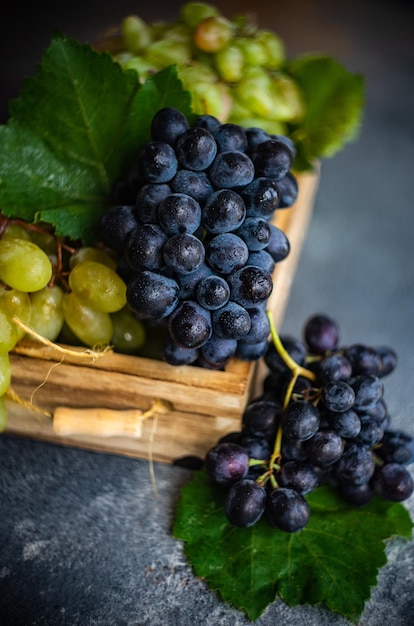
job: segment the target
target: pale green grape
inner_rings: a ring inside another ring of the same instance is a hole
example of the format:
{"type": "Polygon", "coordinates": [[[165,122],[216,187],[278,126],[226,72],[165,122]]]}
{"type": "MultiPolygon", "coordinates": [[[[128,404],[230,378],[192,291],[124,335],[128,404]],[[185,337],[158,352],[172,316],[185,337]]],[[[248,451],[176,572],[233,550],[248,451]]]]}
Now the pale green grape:
{"type": "Polygon", "coordinates": [[[0,239],[0,278],[6,285],[24,292],[32,292],[41,289],[48,284],[52,276],[52,266],[49,259],[43,250],[33,242],[18,238],[0,239]]]}
{"type": "Polygon", "coordinates": [[[24,330],[13,322],[13,318],[17,317],[26,324],[30,324],[31,318],[31,300],[29,294],[15,289],[7,289],[0,285],[0,353],[9,352],[14,346],[25,334],[24,330]]]}
{"type": "Polygon", "coordinates": [[[6,399],[4,395],[0,397],[0,432],[4,431],[7,425],[7,419],[8,415],[7,412],[6,399]]]}
{"type": "Polygon", "coordinates": [[[121,27],[121,36],[127,50],[134,54],[138,53],[147,47],[151,41],[151,32],[150,28],[143,19],[136,15],[129,15],[123,21],[121,27]]]}
{"type": "Polygon", "coordinates": [[[30,241],[31,237],[29,231],[21,225],[13,223],[8,223],[3,234],[2,235],[2,239],[12,239],[16,238],[23,239],[30,241]]]}
{"type": "Polygon", "coordinates": [[[265,68],[273,70],[280,68],[286,59],[285,48],[283,40],[273,32],[264,30],[259,30],[255,35],[255,39],[261,43],[266,52],[266,58],[263,64],[265,68]]]}
{"type": "Polygon", "coordinates": [[[8,354],[0,354],[0,397],[5,394],[10,384],[11,380],[11,367],[10,358],[8,354]]]}
{"type": "Polygon", "coordinates": [[[198,23],[194,31],[194,42],[197,48],[205,52],[214,53],[219,51],[226,47],[230,42],[233,36],[234,30],[232,22],[223,16],[217,15],[215,16],[207,17],[198,23]]]}
{"type": "Polygon", "coordinates": [[[113,334],[113,325],[109,314],[104,312],[98,311],[89,306],[83,301],[79,299],[75,293],[71,292],[64,295],[62,304],[65,321],[72,331],[84,345],[92,347],[96,345],[105,345],[109,344],[113,334]]]}
{"type": "Polygon", "coordinates": [[[63,300],[64,292],[57,284],[51,287],[47,286],[31,295],[31,318],[30,325],[38,334],[52,341],[56,340],[62,330],[64,319],[62,304],[63,300]]]}
{"type": "Polygon", "coordinates": [[[169,38],[153,42],[146,49],[144,58],[148,63],[160,68],[173,64],[182,65],[188,63],[191,59],[191,49],[190,42],[181,41],[174,38],[169,38]]]}
{"type": "Polygon", "coordinates": [[[120,310],[126,303],[126,285],[120,276],[113,270],[107,266],[97,262],[91,261],[85,261],[76,264],[70,273],[68,281],[71,289],[78,297],[91,307],[99,311],[110,313],[120,310]]]}
{"type": "Polygon", "coordinates": [[[304,113],[304,104],[302,95],[295,81],[285,74],[279,73],[272,78],[271,90],[273,97],[273,111],[269,114],[269,118],[289,122],[294,122],[300,120],[304,113]]]}
{"type": "Polygon", "coordinates": [[[90,246],[85,246],[80,248],[70,256],[69,265],[70,269],[73,269],[78,263],[86,261],[92,261],[104,264],[111,268],[113,270],[115,270],[117,265],[116,260],[110,253],[103,249],[90,246]]]}
{"type": "Polygon", "coordinates": [[[200,2],[188,2],[181,7],[180,14],[181,19],[189,28],[193,29],[203,20],[209,17],[218,16],[219,14],[219,10],[211,4],[200,2]]]}
{"type": "Polygon", "coordinates": [[[272,114],[274,106],[274,95],[272,91],[272,80],[269,74],[262,67],[249,67],[246,71],[243,78],[235,87],[236,98],[255,115],[262,117],[267,117],[272,114]]]}
{"type": "Polygon", "coordinates": [[[142,322],[134,316],[130,308],[127,306],[119,311],[111,315],[113,326],[113,334],[111,343],[116,351],[127,354],[134,354],[144,345],[146,337],[145,327],[142,322]]]}
{"type": "Polygon", "coordinates": [[[0,355],[6,354],[12,350],[16,344],[17,340],[16,325],[12,323],[8,315],[7,315],[0,310],[0,355]]]}
{"type": "Polygon", "coordinates": [[[245,65],[245,59],[241,49],[235,45],[230,45],[215,54],[215,65],[222,80],[229,82],[237,82],[242,78],[245,65]]]}
{"type": "Polygon", "coordinates": [[[268,61],[268,53],[266,47],[261,42],[261,41],[254,38],[241,37],[234,43],[240,50],[247,65],[255,67],[262,66],[268,61]]]}

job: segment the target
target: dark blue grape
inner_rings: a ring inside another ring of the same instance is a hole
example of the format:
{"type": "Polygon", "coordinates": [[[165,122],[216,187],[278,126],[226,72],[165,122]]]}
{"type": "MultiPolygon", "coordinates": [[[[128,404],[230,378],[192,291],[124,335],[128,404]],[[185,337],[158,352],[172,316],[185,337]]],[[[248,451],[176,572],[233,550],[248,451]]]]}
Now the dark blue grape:
{"type": "Polygon", "coordinates": [[[378,352],[373,348],[364,344],[353,344],[345,349],[345,355],[351,365],[353,375],[369,374],[378,375],[382,368],[382,361],[378,352]]]}
{"type": "Polygon", "coordinates": [[[221,123],[215,116],[208,114],[202,114],[195,119],[194,126],[203,128],[207,130],[211,133],[213,133],[220,127],[221,123]]]}
{"type": "Polygon", "coordinates": [[[343,483],[359,485],[367,483],[373,476],[375,469],[375,462],[373,454],[369,447],[361,443],[355,442],[347,446],[335,467],[335,475],[343,483]]]}
{"type": "Polygon", "coordinates": [[[245,129],[239,125],[231,123],[226,123],[220,125],[213,133],[214,138],[218,146],[218,150],[221,152],[228,151],[237,151],[246,152],[248,146],[248,142],[245,129]]]}
{"type": "Polygon", "coordinates": [[[169,315],[177,305],[179,301],[178,295],[179,289],[178,285],[175,280],[158,273],[147,270],[143,270],[127,285],[127,300],[131,308],[138,317],[142,319],[160,319],[169,315]]]}
{"type": "Polygon", "coordinates": [[[141,157],[144,176],[147,182],[152,183],[167,183],[173,179],[178,169],[178,161],[174,149],[168,144],[164,142],[150,141],[144,146],[141,157]]]}
{"type": "Polygon", "coordinates": [[[230,289],[226,280],[218,275],[212,275],[204,278],[199,281],[196,288],[196,298],[200,305],[209,310],[215,310],[221,307],[229,301],[230,297],[230,289]]]}
{"type": "Polygon", "coordinates": [[[283,435],[289,438],[296,439],[303,441],[308,440],[316,434],[319,428],[321,419],[319,409],[311,403],[306,401],[298,400],[290,403],[283,412],[281,418],[281,423],[283,435]]]}
{"type": "Polygon", "coordinates": [[[159,110],[152,118],[150,132],[153,140],[167,143],[174,147],[177,138],[190,127],[188,120],[182,112],[172,107],[166,107],[159,110]]]}
{"type": "Polygon", "coordinates": [[[293,158],[296,156],[296,146],[294,141],[292,138],[285,135],[277,134],[271,134],[269,139],[280,141],[285,144],[288,149],[289,149],[291,153],[293,158]]]}
{"type": "Polygon", "coordinates": [[[185,348],[176,344],[171,338],[167,338],[164,345],[163,350],[163,357],[166,362],[172,365],[189,365],[194,363],[197,361],[199,354],[198,349],[194,348],[185,348]]]}
{"type": "Polygon", "coordinates": [[[219,337],[213,333],[208,340],[200,349],[201,354],[209,364],[223,366],[229,359],[235,355],[237,345],[237,341],[234,339],[219,337]]]}
{"type": "Polygon", "coordinates": [[[236,443],[228,442],[222,442],[217,444],[208,451],[205,458],[205,470],[208,476],[214,481],[220,484],[228,485],[242,479],[246,476],[248,469],[249,458],[245,451],[236,443]]]}
{"type": "Polygon", "coordinates": [[[328,429],[326,430],[320,430],[311,438],[306,441],[304,445],[311,462],[318,466],[325,467],[337,462],[342,456],[344,448],[344,443],[341,437],[333,430],[328,429]]]}
{"type": "Polygon", "coordinates": [[[373,485],[375,493],[384,499],[396,502],[400,502],[406,500],[412,495],[414,488],[413,479],[405,466],[398,463],[387,463],[377,467],[373,479],[373,485]]]}
{"type": "Polygon", "coordinates": [[[125,257],[131,268],[138,271],[142,269],[153,270],[161,270],[165,265],[163,255],[163,248],[168,239],[168,237],[161,227],[155,224],[149,223],[140,226],[132,232],[127,242],[125,250],[125,257]]]}
{"type": "Polygon", "coordinates": [[[122,251],[130,234],[140,225],[140,221],[134,207],[127,205],[109,207],[100,217],[98,222],[99,236],[104,244],[115,251],[122,251]]]}
{"type": "Polygon", "coordinates": [[[377,346],[376,350],[381,360],[381,367],[378,376],[383,377],[388,375],[396,368],[398,358],[396,352],[391,348],[387,346],[377,346]]]}
{"type": "Polygon", "coordinates": [[[181,300],[196,300],[196,289],[200,281],[206,277],[214,275],[213,270],[204,261],[194,272],[183,274],[174,271],[174,277],[178,284],[180,289],[179,294],[181,300]]]}
{"type": "Polygon", "coordinates": [[[269,244],[271,236],[271,231],[269,223],[264,218],[258,217],[246,217],[240,227],[234,232],[244,240],[250,251],[257,251],[262,250],[269,244]]]}
{"type": "Polygon", "coordinates": [[[201,208],[198,202],[193,198],[185,193],[172,193],[158,204],[158,214],[159,224],[168,235],[174,235],[184,233],[188,233],[193,234],[199,228],[201,221],[201,208]]]}
{"type": "Polygon", "coordinates": [[[367,505],[372,499],[375,493],[372,486],[369,482],[359,485],[350,484],[344,483],[340,483],[339,487],[339,491],[342,498],[347,502],[352,505],[361,507],[367,505]]]}
{"type": "Polygon", "coordinates": [[[229,274],[241,268],[246,264],[249,254],[247,246],[243,240],[233,233],[222,233],[213,237],[207,244],[205,248],[205,257],[207,262],[215,272],[222,274],[229,274]]]}
{"type": "Polygon", "coordinates": [[[256,361],[262,358],[266,351],[267,345],[267,341],[265,340],[261,342],[253,343],[245,341],[242,338],[238,343],[236,351],[236,356],[240,359],[246,361],[256,361]]]}
{"type": "Polygon", "coordinates": [[[264,488],[254,480],[248,479],[244,479],[237,482],[231,486],[226,496],[225,503],[225,513],[230,523],[238,527],[250,527],[256,523],[261,517],[265,509],[266,497],[266,492],[264,488]]]}
{"type": "Polygon", "coordinates": [[[217,145],[211,133],[206,129],[199,126],[188,129],[177,140],[175,146],[175,150],[180,168],[198,171],[206,170],[212,163],[217,153],[217,145]]]}
{"type": "Polygon", "coordinates": [[[271,178],[261,177],[257,177],[242,189],[241,194],[246,206],[247,216],[256,217],[261,217],[268,220],[272,217],[275,211],[279,206],[280,196],[278,186],[271,178]]]}
{"type": "Polygon", "coordinates": [[[373,446],[381,441],[383,437],[384,433],[384,429],[381,425],[376,419],[371,416],[367,414],[360,414],[361,429],[356,439],[361,442],[369,446],[373,446]]]}
{"type": "MultiPolygon", "coordinates": [[[[270,331],[270,322],[266,310],[260,306],[247,309],[251,320],[251,327],[249,332],[243,339],[244,342],[254,344],[262,343],[263,341],[267,341],[270,331]]],[[[267,344],[266,349],[267,351],[267,344]]]]}
{"type": "Polygon", "coordinates": [[[248,146],[247,151],[252,152],[255,147],[261,143],[267,141],[271,138],[268,132],[263,129],[259,127],[248,127],[246,130],[246,134],[248,142],[248,146]]]}
{"type": "Polygon", "coordinates": [[[228,277],[228,281],[231,289],[231,299],[243,306],[247,308],[251,308],[258,304],[267,300],[272,292],[273,286],[272,276],[264,270],[258,267],[246,265],[232,272],[228,277]]]}
{"type": "Polygon", "coordinates": [[[401,464],[408,464],[414,462],[414,438],[408,434],[398,430],[386,430],[381,441],[381,445],[376,448],[376,453],[384,462],[389,463],[395,462],[401,464]]]}
{"type": "Polygon", "coordinates": [[[349,383],[353,389],[355,394],[354,408],[358,411],[368,411],[374,408],[383,395],[384,389],[383,384],[379,377],[372,374],[365,375],[361,374],[350,379],[349,383]]]}
{"type": "Polygon", "coordinates": [[[202,171],[195,171],[184,169],[179,169],[176,175],[170,183],[171,188],[173,192],[180,192],[184,191],[202,205],[214,191],[206,172],[202,171]]]}
{"type": "Polygon", "coordinates": [[[289,255],[290,251],[290,243],[288,238],[286,234],[279,228],[272,224],[269,224],[270,226],[271,233],[269,242],[265,249],[272,257],[275,263],[277,263],[285,259],[289,255]]]}
{"type": "Polygon", "coordinates": [[[250,252],[247,260],[246,265],[256,266],[264,270],[270,274],[272,274],[275,268],[275,262],[270,254],[265,250],[260,250],[258,251],[250,252]]]}
{"type": "Polygon", "coordinates": [[[208,341],[212,333],[212,326],[210,313],[201,307],[197,302],[191,301],[184,301],[177,306],[169,318],[168,323],[168,329],[171,337],[176,344],[185,348],[199,348],[208,341]]]}
{"type": "Polygon", "coordinates": [[[202,211],[202,223],[204,227],[209,233],[216,234],[224,233],[234,231],[242,225],[246,216],[246,210],[244,202],[240,195],[232,189],[221,189],[211,194],[205,204],[202,211]]]}
{"type": "Polygon", "coordinates": [[[193,235],[188,233],[184,233],[175,235],[169,238],[165,244],[163,250],[163,257],[166,265],[180,274],[191,273],[197,270],[204,261],[205,255],[205,250],[201,241],[193,235]]]}
{"type": "Polygon", "coordinates": [[[303,332],[305,341],[310,351],[317,354],[322,354],[328,351],[333,351],[337,348],[339,339],[339,329],[335,320],[324,314],[316,314],[306,321],[303,332]]]}
{"type": "Polygon", "coordinates": [[[241,447],[245,450],[249,457],[253,459],[266,461],[270,458],[272,451],[272,447],[271,442],[267,439],[260,436],[255,436],[248,434],[242,432],[240,438],[238,442],[241,447]]]}
{"type": "Polygon", "coordinates": [[[312,492],[319,484],[319,479],[315,470],[311,464],[307,462],[302,462],[295,460],[290,460],[284,462],[276,474],[276,479],[279,486],[292,489],[303,495],[312,492]]]}
{"type": "Polygon", "coordinates": [[[158,204],[164,199],[170,195],[171,189],[167,183],[147,183],[140,188],[136,197],[136,210],[139,217],[143,223],[151,223],[158,224],[158,204]]]}
{"type": "Polygon", "coordinates": [[[266,507],[266,512],[270,522],[282,530],[288,532],[297,532],[303,529],[308,523],[310,516],[310,508],[304,497],[295,490],[282,487],[272,490],[268,496],[266,507]]]}
{"type": "Polygon", "coordinates": [[[255,171],[253,163],[245,153],[238,151],[226,151],[218,153],[209,170],[209,176],[213,186],[217,189],[221,189],[225,188],[232,189],[236,189],[241,188],[250,183],[253,179],[255,175],[255,171]]]}
{"type": "Polygon", "coordinates": [[[284,208],[291,207],[295,202],[298,196],[299,192],[299,187],[297,179],[292,172],[289,171],[282,179],[278,180],[277,186],[279,193],[280,199],[279,204],[279,208],[284,208]]]}
{"type": "Polygon", "coordinates": [[[340,353],[334,353],[322,359],[317,366],[316,370],[318,377],[322,384],[326,384],[329,382],[346,381],[352,376],[352,366],[346,357],[340,353]]]}
{"type": "Polygon", "coordinates": [[[351,385],[344,381],[330,381],[323,388],[321,397],[324,404],[330,411],[342,412],[348,410],[354,405],[355,399],[355,393],[351,385]]]}
{"type": "Polygon", "coordinates": [[[336,431],[342,438],[349,439],[355,438],[359,435],[361,428],[361,421],[357,413],[351,408],[342,412],[328,412],[326,416],[328,420],[329,427],[336,431]]]}
{"type": "Polygon", "coordinates": [[[212,312],[212,321],[214,332],[220,337],[239,340],[246,336],[250,329],[251,325],[251,319],[246,309],[235,302],[230,301],[218,310],[212,312]]]}
{"type": "Polygon", "coordinates": [[[274,438],[276,434],[282,410],[281,406],[278,402],[258,399],[250,402],[246,407],[242,416],[242,428],[245,433],[255,436],[260,436],[266,438],[274,438]]]}
{"type": "Polygon", "coordinates": [[[287,174],[291,167],[293,162],[293,155],[286,143],[276,139],[271,139],[258,144],[254,149],[251,156],[255,169],[257,177],[267,177],[271,178],[276,182],[280,180],[287,174]]]}

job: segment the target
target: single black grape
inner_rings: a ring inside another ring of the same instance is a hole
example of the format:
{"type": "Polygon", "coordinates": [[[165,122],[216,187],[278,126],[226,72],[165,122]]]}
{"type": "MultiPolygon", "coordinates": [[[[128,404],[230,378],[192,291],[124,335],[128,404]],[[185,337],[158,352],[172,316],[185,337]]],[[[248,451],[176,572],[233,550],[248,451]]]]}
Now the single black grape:
{"type": "Polygon", "coordinates": [[[218,309],[227,303],[230,298],[230,288],[226,280],[222,277],[218,275],[213,274],[203,278],[197,283],[195,292],[197,300],[201,306],[209,310],[214,310],[218,309]]]}
{"type": "Polygon", "coordinates": [[[98,223],[99,235],[104,244],[115,251],[122,251],[130,234],[140,225],[140,220],[134,206],[124,205],[113,206],[105,210],[102,214],[98,223]]]}
{"type": "Polygon", "coordinates": [[[311,352],[318,354],[322,354],[328,351],[333,351],[337,348],[339,339],[339,330],[338,325],[335,320],[323,314],[316,314],[307,320],[305,324],[303,333],[305,342],[311,352]]]}
{"type": "Polygon", "coordinates": [[[214,332],[220,337],[234,339],[242,339],[249,331],[251,327],[251,319],[246,309],[240,305],[232,301],[230,301],[218,310],[212,311],[211,315],[214,332]]]}
{"type": "Polygon", "coordinates": [[[205,247],[205,256],[206,260],[213,270],[218,273],[228,275],[241,268],[246,264],[249,254],[248,248],[245,242],[235,234],[230,233],[221,233],[212,237],[205,247]]]}
{"type": "Polygon", "coordinates": [[[199,126],[188,129],[178,137],[175,146],[175,150],[180,168],[197,171],[206,170],[212,163],[217,153],[217,145],[211,133],[206,129],[199,126]]]}
{"type": "Polygon", "coordinates": [[[177,234],[188,233],[193,234],[199,227],[201,223],[201,208],[198,202],[186,193],[179,192],[172,193],[160,202],[158,206],[158,220],[160,225],[167,234],[171,236],[177,234]]]}
{"type": "Polygon", "coordinates": [[[235,189],[242,188],[248,184],[254,179],[255,173],[255,168],[253,163],[245,153],[240,151],[227,151],[223,152],[219,152],[213,162],[209,170],[209,176],[213,186],[217,189],[224,189],[222,188],[235,189]]]}
{"type": "Polygon", "coordinates": [[[248,470],[249,458],[245,451],[237,444],[232,442],[221,442],[216,445],[207,452],[205,459],[205,469],[208,476],[214,481],[220,484],[229,484],[237,481],[245,477],[248,470]]]}
{"type": "Polygon", "coordinates": [[[169,183],[172,191],[178,193],[183,191],[203,205],[214,191],[207,174],[205,171],[195,171],[184,169],[183,168],[178,170],[176,175],[169,183]]]}
{"type": "Polygon", "coordinates": [[[128,285],[126,295],[128,303],[136,315],[141,319],[161,319],[169,315],[175,308],[178,304],[179,300],[178,296],[179,288],[176,281],[159,273],[148,270],[144,270],[138,274],[128,285]]]}
{"type": "Polygon", "coordinates": [[[229,521],[234,525],[240,527],[249,527],[256,523],[264,513],[266,501],[266,492],[264,488],[254,480],[248,479],[243,479],[233,484],[230,488],[226,496],[225,503],[225,513],[229,521]]]}
{"type": "Polygon", "coordinates": [[[284,462],[276,475],[276,480],[281,487],[289,488],[294,490],[303,495],[312,492],[319,484],[319,478],[313,466],[307,462],[292,460],[284,462]]]}
{"type": "Polygon", "coordinates": [[[248,145],[248,141],[245,129],[241,125],[230,123],[222,124],[212,133],[216,142],[220,152],[229,151],[237,151],[246,152],[248,145]]]}
{"type": "Polygon", "coordinates": [[[275,211],[279,206],[280,197],[278,187],[274,181],[270,178],[262,177],[256,177],[252,182],[247,185],[241,190],[240,194],[244,201],[246,208],[246,213],[248,217],[261,217],[268,220],[272,217],[275,211]]]}
{"type": "Polygon", "coordinates": [[[281,404],[274,401],[258,399],[249,403],[245,409],[242,416],[242,425],[243,431],[251,435],[269,438],[275,437],[282,410],[281,404]]]}
{"type": "Polygon", "coordinates": [[[180,111],[171,107],[166,107],[157,111],[151,122],[151,135],[153,140],[167,143],[174,147],[175,144],[178,137],[190,127],[189,123],[185,115],[180,111]]]}
{"type": "Polygon", "coordinates": [[[151,223],[158,224],[158,206],[161,201],[169,196],[171,192],[170,186],[166,183],[147,183],[140,188],[136,197],[136,210],[140,220],[144,223],[151,223]]]}
{"type": "Polygon", "coordinates": [[[178,345],[185,348],[198,348],[207,342],[212,333],[212,326],[210,312],[200,306],[197,302],[191,301],[184,301],[177,306],[170,316],[168,322],[168,330],[174,342],[178,345]]]}
{"type": "Polygon", "coordinates": [[[372,452],[369,446],[358,443],[352,443],[345,448],[341,457],[335,467],[335,473],[337,478],[342,482],[348,484],[360,485],[368,482],[373,476],[375,469],[375,460],[372,452]]]}
{"type": "Polygon", "coordinates": [[[202,226],[210,233],[217,234],[235,231],[243,224],[246,216],[246,208],[243,199],[236,191],[229,189],[221,189],[211,193],[203,208],[202,215],[202,226]]]}
{"type": "Polygon", "coordinates": [[[132,232],[127,242],[125,249],[125,258],[132,269],[139,271],[142,269],[151,270],[162,270],[165,266],[163,255],[163,248],[168,239],[168,237],[161,227],[155,224],[147,223],[140,226],[132,232]]]}
{"type": "Polygon", "coordinates": [[[371,374],[366,375],[362,374],[352,377],[349,381],[349,383],[353,389],[355,394],[354,407],[356,411],[368,411],[374,408],[381,399],[383,395],[384,389],[382,381],[378,376],[371,374]]]}
{"type": "Polygon", "coordinates": [[[198,269],[204,261],[205,257],[205,250],[201,241],[194,235],[187,233],[172,235],[163,246],[163,258],[166,265],[173,270],[180,274],[192,273],[198,269]]]}
{"type": "Polygon", "coordinates": [[[310,516],[310,509],[309,505],[303,496],[296,491],[289,488],[280,487],[271,491],[268,497],[266,505],[266,513],[270,522],[282,530],[288,532],[297,532],[303,529],[308,523],[310,516]]]}
{"type": "Polygon", "coordinates": [[[271,230],[269,243],[267,245],[264,250],[268,252],[276,263],[283,261],[289,255],[291,247],[290,246],[290,242],[287,236],[284,231],[277,227],[273,224],[269,224],[271,230]]]}
{"type": "Polygon", "coordinates": [[[341,412],[349,409],[354,405],[355,399],[355,392],[351,385],[344,381],[331,381],[324,386],[322,390],[322,400],[325,406],[331,411],[341,412]]]}
{"type": "Polygon", "coordinates": [[[254,252],[255,251],[263,250],[269,244],[271,236],[271,229],[269,224],[263,217],[246,217],[240,227],[234,232],[244,240],[249,250],[254,252]]]}
{"type": "Polygon", "coordinates": [[[320,430],[311,438],[306,441],[304,445],[311,462],[318,466],[325,467],[337,462],[342,456],[344,449],[344,443],[341,437],[334,431],[330,429],[320,430]]]}
{"type": "Polygon", "coordinates": [[[144,146],[141,159],[143,171],[145,178],[148,183],[167,183],[173,179],[178,169],[178,161],[174,149],[168,143],[156,141],[150,141],[144,146]]]}
{"type": "Polygon", "coordinates": [[[292,206],[295,202],[298,196],[299,192],[299,186],[298,181],[294,174],[289,170],[282,179],[278,180],[277,185],[279,193],[280,198],[279,205],[280,208],[286,208],[292,206]]]}
{"type": "Polygon", "coordinates": [[[264,270],[258,267],[246,265],[232,272],[228,277],[228,281],[230,286],[232,300],[247,308],[251,308],[267,300],[271,294],[273,287],[272,276],[264,270]]]}
{"type": "Polygon", "coordinates": [[[384,434],[381,441],[381,445],[376,448],[376,453],[384,462],[389,463],[395,462],[401,464],[408,464],[414,461],[414,439],[411,435],[399,430],[385,430],[384,434]]]}
{"type": "Polygon", "coordinates": [[[284,436],[293,439],[297,439],[303,441],[308,440],[316,434],[320,425],[320,413],[317,407],[311,403],[306,401],[298,400],[290,403],[283,412],[281,418],[281,423],[284,436]]]}
{"type": "Polygon", "coordinates": [[[345,349],[345,355],[351,365],[353,375],[368,374],[379,375],[382,368],[382,362],[381,357],[375,348],[373,348],[364,344],[353,344],[345,349]]]}
{"type": "Polygon", "coordinates": [[[237,348],[237,340],[228,338],[219,337],[213,333],[207,341],[206,343],[201,346],[200,351],[202,356],[209,364],[219,366],[221,367],[226,364],[229,359],[234,356],[237,348]]]}
{"type": "Polygon", "coordinates": [[[284,178],[292,166],[293,160],[293,155],[289,147],[283,142],[277,139],[270,139],[257,145],[252,152],[252,157],[257,176],[262,176],[271,178],[276,182],[284,178]]]}
{"type": "Polygon", "coordinates": [[[387,463],[377,467],[373,480],[373,486],[376,494],[385,499],[396,502],[400,502],[406,500],[412,495],[414,488],[413,479],[405,466],[398,463],[387,463]]]}

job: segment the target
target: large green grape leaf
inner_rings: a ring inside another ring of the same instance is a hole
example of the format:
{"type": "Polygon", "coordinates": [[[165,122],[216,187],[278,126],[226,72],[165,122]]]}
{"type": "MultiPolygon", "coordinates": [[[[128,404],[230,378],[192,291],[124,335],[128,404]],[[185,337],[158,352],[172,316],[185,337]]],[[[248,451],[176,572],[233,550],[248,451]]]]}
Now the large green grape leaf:
{"type": "Polygon", "coordinates": [[[173,531],[175,537],[185,542],[186,555],[196,575],[205,579],[211,588],[219,592],[223,600],[244,611],[254,621],[278,595],[291,606],[300,604],[323,605],[357,622],[376,582],[379,569],[386,563],[385,541],[394,536],[411,537],[412,523],[407,510],[402,504],[389,502],[376,498],[367,506],[360,509],[349,506],[340,499],[333,488],[322,486],[307,496],[311,509],[311,518],[306,528],[298,533],[286,533],[275,528],[264,518],[250,528],[236,528],[228,523],[224,514],[224,491],[211,481],[203,471],[198,471],[182,490],[176,513],[173,531]]]}
{"type": "Polygon", "coordinates": [[[150,122],[156,110],[164,106],[174,106],[187,115],[191,115],[191,96],[183,87],[174,67],[167,68],[141,85],[136,71],[124,71],[109,54],[98,52],[91,47],[57,33],[53,38],[33,76],[24,80],[19,96],[9,106],[10,118],[7,124],[0,127],[0,209],[7,217],[16,217],[30,221],[40,220],[53,224],[58,235],[91,241],[98,216],[107,207],[111,190],[116,180],[121,177],[143,143],[149,139],[150,122]]]}
{"type": "Polygon", "coordinates": [[[336,60],[326,55],[316,55],[306,54],[291,60],[287,65],[286,70],[297,82],[300,86],[306,106],[304,117],[296,128],[291,131],[297,148],[296,169],[307,169],[309,163],[316,159],[331,157],[346,145],[357,137],[361,127],[365,94],[365,82],[362,75],[351,73],[336,60]]]}

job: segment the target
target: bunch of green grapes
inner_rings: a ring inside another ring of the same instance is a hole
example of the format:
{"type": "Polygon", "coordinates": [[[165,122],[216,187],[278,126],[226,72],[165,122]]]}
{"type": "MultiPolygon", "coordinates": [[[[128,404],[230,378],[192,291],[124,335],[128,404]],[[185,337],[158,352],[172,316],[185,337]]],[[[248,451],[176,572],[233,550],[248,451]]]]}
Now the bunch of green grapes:
{"type": "Polygon", "coordinates": [[[106,250],[92,247],[71,248],[47,229],[6,220],[0,216],[2,229],[0,236],[0,430],[4,429],[7,419],[5,397],[12,380],[10,353],[19,341],[30,331],[30,338],[43,338],[50,341],[91,347],[111,345],[117,351],[129,353],[139,349],[144,343],[145,333],[142,323],[134,317],[126,302],[126,284],[116,272],[116,260],[106,250]]]}
{"type": "Polygon", "coordinates": [[[303,118],[304,106],[301,91],[297,83],[282,70],[286,59],[283,41],[276,33],[256,27],[246,15],[228,19],[215,7],[209,3],[189,2],[182,6],[179,17],[175,21],[147,23],[139,15],[129,15],[122,22],[119,35],[110,37],[105,47],[124,68],[136,70],[143,81],[154,73],[172,64],[176,65],[183,84],[192,93],[194,113],[214,115],[222,122],[232,122],[246,127],[257,126],[271,133],[282,134],[286,133],[286,124],[299,122],[303,118]]]}

